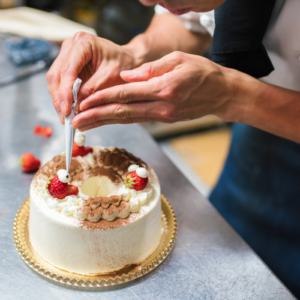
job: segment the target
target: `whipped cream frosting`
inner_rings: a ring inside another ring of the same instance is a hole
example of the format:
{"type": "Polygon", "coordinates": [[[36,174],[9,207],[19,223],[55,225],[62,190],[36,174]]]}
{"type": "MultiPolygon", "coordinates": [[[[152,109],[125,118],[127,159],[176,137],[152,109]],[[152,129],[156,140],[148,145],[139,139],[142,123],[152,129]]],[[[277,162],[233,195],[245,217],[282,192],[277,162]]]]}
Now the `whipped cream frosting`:
{"type": "MultiPolygon", "coordinates": [[[[70,217],[74,217],[80,220],[85,220],[87,213],[84,217],[82,213],[82,208],[90,204],[87,201],[90,197],[82,192],[81,188],[79,186],[79,194],[77,195],[68,196],[63,199],[54,198],[46,192],[46,186],[48,178],[44,175],[39,174],[37,178],[38,188],[39,193],[40,197],[44,199],[49,208],[53,209],[61,213],[66,216],[70,217]]],[[[146,202],[147,200],[151,198],[153,191],[153,187],[151,183],[148,183],[147,187],[141,191],[136,191],[132,189],[128,189],[123,186],[119,187],[111,194],[106,196],[120,196],[122,200],[128,202],[125,209],[121,210],[118,212],[106,212],[102,213],[102,218],[108,221],[112,221],[117,218],[125,218],[132,212],[136,212],[142,209],[142,207],[146,202]]],[[[93,221],[97,222],[101,218],[100,214],[98,219],[89,219],[89,221],[93,221]]]]}
{"type": "Polygon", "coordinates": [[[75,134],[74,141],[78,146],[84,146],[85,142],[85,133],[78,130],[77,129],[75,134]]]}
{"type": "Polygon", "coordinates": [[[148,176],[148,172],[145,168],[141,167],[140,167],[136,169],[136,173],[139,177],[146,178],[148,176]]]}
{"type": "MultiPolygon", "coordinates": [[[[113,190],[109,192],[106,191],[106,197],[114,196],[118,196],[122,201],[127,202],[120,205],[109,207],[102,207],[105,209],[95,211],[96,207],[90,210],[87,209],[83,210],[82,208],[90,204],[91,197],[83,192],[81,187],[85,186],[85,182],[78,181],[72,182],[72,184],[78,186],[79,191],[78,195],[67,196],[63,199],[54,198],[47,192],[46,188],[47,182],[49,178],[46,175],[40,174],[37,177],[37,184],[40,197],[44,200],[48,207],[55,210],[68,217],[73,217],[82,220],[86,219],[92,222],[97,222],[102,218],[108,221],[112,221],[118,218],[125,218],[132,212],[140,211],[147,200],[151,198],[153,191],[153,187],[150,181],[148,183],[145,189],[138,191],[127,188],[121,183],[113,183],[106,180],[105,182],[101,182],[100,186],[106,187],[111,184],[113,190]]],[[[88,155],[82,157],[80,156],[73,159],[78,161],[82,167],[83,171],[95,167],[95,163],[93,159],[93,154],[89,153],[88,155]]],[[[145,168],[135,164],[129,166],[128,171],[135,169],[138,175],[144,178],[148,176],[148,172],[145,168]]],[[[67,179],[67,172],[65,169],[61,169],[56,172],[60,181],[65,182],[72,181],[70,175],[67,179]]],[[[89,189],[94,189],[97,184],[94,180],[93,185],[95,185],[89,189]]],[[[93,149],[93,153],[98,151],[97,149],[93,149]]],[[[94,190],[91,194],[95,194],[94,190]]]]}
{"type": "Polygon", "coordinates": [[[132,172],[139,168],[139,165],[133,164],[129,166],[128,171],[131,172],[132,172]]]}
{"type": "Polygon", "coordinates": [[[70,178],[66,170],[64,169],[62,169],[57,172],[58,177],[61,182],[66,183],[70,180],[70,178]]]}

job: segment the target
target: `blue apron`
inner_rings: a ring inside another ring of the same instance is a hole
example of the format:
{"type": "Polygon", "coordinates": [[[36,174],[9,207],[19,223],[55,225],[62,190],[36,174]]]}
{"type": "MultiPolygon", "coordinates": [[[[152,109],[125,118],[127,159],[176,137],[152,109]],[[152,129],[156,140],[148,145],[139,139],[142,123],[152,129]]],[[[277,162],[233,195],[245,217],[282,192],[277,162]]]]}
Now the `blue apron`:
{"type": "Polygon", "coordinates": [[[236,123],[232,130],[233,137],[229,154],[224,169],[218,182],[210,197],[210,201],[229,223],[292,292],[296,296],[300,298],[300,145],[244,124],[236,123]]]}
{"type": "MultiPolygon", "coordinates": [[[[210,200],[223,216],[263,260],[287,287],[300,299],[300,145],[267,133],[247,125],[235,124],[233,128],[233,139],[229,154],[222,174],[217,185],[210,196],[210,200]]],[[[221,65],[241,71],[257,78],[266,76],[273,71],[273,66],[262,43],[267,28],[274,23],[285,1],[281,0],[228,0],[215,11],[216,28],[213,39],[212,52],[212,60],[221,65]]]]}

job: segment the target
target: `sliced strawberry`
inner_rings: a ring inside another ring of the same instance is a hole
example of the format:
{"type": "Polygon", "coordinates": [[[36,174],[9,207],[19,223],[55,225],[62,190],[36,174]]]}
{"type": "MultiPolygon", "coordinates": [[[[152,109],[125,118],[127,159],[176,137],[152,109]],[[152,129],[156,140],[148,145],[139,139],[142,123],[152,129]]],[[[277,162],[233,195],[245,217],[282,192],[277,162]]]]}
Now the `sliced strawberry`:
{"type": "Polygon", "coordinates": [[[41,164],[40,160],[34,157],[34,155],[30,153],[25,153],[20,157],[19,162],[19,164],[23,171],[28,172],[36,171],[40,166],[41,164]]]}
{"type": "Polygon", "coordinates": [[[50,126],[46,127],[41,127],[40,125],[36,125],[38,126],[35,126],[34,130],[34,134],[43,135],[49,137],[51,136],[53,131],[51,127],[50,126]]]}
{"type": "Polygon", "coordinates": [[[66,192],[67,196],[72,195],[77,195],[79,192],[79,190],[77,186],[72,185],[68,185],[67,190],[66,192]]]}
{"type": "Polygon", "coordinates": [[[88,154],[93,152],[93,148],[92,147],[78,146],[74,141],[73,146],[72,157],[80,156],[84,156],[88,154]]]}
{"type": "Polygon", "coordinates": [[[77,195],[79,191],[78,187],[73,185],[69,185],[68,183],[64,183],[60,181],[58,176],[54,176],[56,177],[53,177],[48,180],[46,188],[48,192],[51,196],[55,198],[62,199],[70,195],[77,195]]]}
{"type": "Polygon", "coordinates": [[[34,134],[40,134],[41,127],[42,126],[38,125],[36,126],[35,126],[34,130],[34,134]]]}
{"type": "Polygon", "coordinates": [[[42,129],[41,127],[40,134],[42,135],[46,135],[44,136],[50,137],[52,135],[52,131],[53,132],[51,127],[43,127],[42,129]]]}

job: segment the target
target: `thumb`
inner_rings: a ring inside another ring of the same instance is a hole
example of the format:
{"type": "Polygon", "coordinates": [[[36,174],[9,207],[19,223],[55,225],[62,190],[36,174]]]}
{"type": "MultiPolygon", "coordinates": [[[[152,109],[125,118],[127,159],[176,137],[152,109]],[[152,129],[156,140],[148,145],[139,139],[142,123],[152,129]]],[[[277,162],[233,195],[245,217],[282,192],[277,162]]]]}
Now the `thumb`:
{"type": "Polygon", "coordinates": [[[177,65],[177,63],[173,60],[168,60],[164,57],[160,59],[149,63],[146,63],[139,67],[135,69],[127,71],[121,71],[120,76],[124,81],[131,82],[147,81],[152,78],[161,76],[166,73],[172,71],[177,65]]]}

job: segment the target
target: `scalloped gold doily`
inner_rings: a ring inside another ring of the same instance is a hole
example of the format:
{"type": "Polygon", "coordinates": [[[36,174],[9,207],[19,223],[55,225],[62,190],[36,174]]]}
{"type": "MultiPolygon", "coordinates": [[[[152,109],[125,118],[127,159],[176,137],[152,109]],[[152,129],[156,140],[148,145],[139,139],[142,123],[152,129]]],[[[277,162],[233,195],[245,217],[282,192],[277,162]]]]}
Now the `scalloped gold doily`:
{"type": "Polygon", "coordinates": [[[141,277],[145,275],[157,267],[164,261],[171,251],[175,242],[177,234],[177,220],[174,212],[168,200],[161,194],[162,214],[162,225],[164,229],[159,245],[153,253],[142,263],[138,265],[133,265],[125,268],[113,274],[108,274],[91,276],[87,275],[81,275],[61,270],[53,266],[41,258],[32,247],[29,241],[28,229],[28,225],[30,205],[30,201],[29,196],[20,207],[15,217],[13,227],[13,237],[16,248],[21,257],[29,267],[47,279],[56,283],[77,288],[82,287],[85,289],[89,288],[92,289],[110,286],[114,286],[128,282],[141,277]]]}

